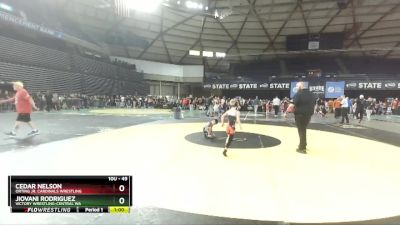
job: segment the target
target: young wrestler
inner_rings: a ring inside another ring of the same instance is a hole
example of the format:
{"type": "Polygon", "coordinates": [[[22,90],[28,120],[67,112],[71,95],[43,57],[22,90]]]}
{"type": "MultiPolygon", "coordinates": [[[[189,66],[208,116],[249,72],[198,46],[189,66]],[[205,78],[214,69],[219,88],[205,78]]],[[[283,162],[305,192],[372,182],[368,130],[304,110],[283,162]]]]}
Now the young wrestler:
{"type": "Polygon", "coordinates": [[[224,120],[226,116],[228,120],[228,125],[226,130],[227,136],[223,153],[224,156],[227,157],[227,153],[228,149],[230,146],[234,137],[235,131],[235,130],[236,121],[239,125],[241,130],[242,129],[240,121],[240,113],[238,109],[238,101],[235,99],[231,99],[229,105],[230,105],[230,109],[224,113],[221,117],[222,125],[223,128],[224,124],[224,120]]]}
{"type": "Polygon", "coordinates": [[[215,137],[215,136],[213,132],[213,126],[217,124],[218,124],[218,119],[214,119],[210,121],[203,127],[203,129],[204,137],[206,138],[210,138],[210,139],[215,137]]]}

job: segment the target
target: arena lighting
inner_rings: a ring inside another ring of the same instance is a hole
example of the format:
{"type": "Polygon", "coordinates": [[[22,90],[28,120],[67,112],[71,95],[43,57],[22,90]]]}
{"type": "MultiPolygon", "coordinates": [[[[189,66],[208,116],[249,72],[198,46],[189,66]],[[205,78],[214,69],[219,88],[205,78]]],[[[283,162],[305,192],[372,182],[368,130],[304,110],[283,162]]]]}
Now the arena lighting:
{"type": "Polygon", "coordinates": [[[215,18],[219,18],[219,14],[217,10],[215,10],[214,15],[215,18]]]}
{"type": "Polygon", "coordinates": [[[180,5],[181,3],[181,1],[177,1],[177,4],[180,5]]]}
{"type": "Polygon", "coordinates": [[[207,5],[205,8],[205,10],[208,10],[209,9],[207,5]]]}
{"type": "Polygon", "coordinates": [[[216,52],[216,57],[219,58],[225,58],[226,57],[226,53],[222,52],[216,52]]]}
{"type": "Polygon", "coordinates": [[[200,51],[196,50],[189,50],[189,55],[196,56],[200,56],[200,51]]]}
{"type": "Polygon", "coordinates": [[[186,3],[185,4],[187,8],[193,8],[193,3],[190,1],[186,1],[186,3]]]}
{"type": "Polygon", "coordinates": [[[198,9],[202,10],[204,6],[202,5],[204,4],[194,2],[192,1],[186,1],[185,5],[186,5],[187,8],[192,9],[198,9]]]}
{"type": "Polygon", "coordinates": [[[213,57],[214,56],[213,52],[207,51],[203,51],[203,57],[213,57]]]}
{"type": "Polygon", "coordinates": [[[127,7],[130,9],[138,11],[146,12],[148,13],[156,11],[156,9],[160,6],[161,0],[128,0],[130,1],[126,1],[127,7]]]}
{"type": "Polygon", "coordinates": [[[11,12],[13,11],[13,8],[10,6],[6,4],[2,3],[0,3],[0,9],[1,9],[11,12]]]}
{"type": "Polygon", "coordinates": [[[233,13],[232,9],[229,9],[225,10],[219,10],[221,11],[215,10],[214,15],[215,18],[218,19],[222,20],[222,19],[226,18],[226,17],[231,15],[233,13]]]}

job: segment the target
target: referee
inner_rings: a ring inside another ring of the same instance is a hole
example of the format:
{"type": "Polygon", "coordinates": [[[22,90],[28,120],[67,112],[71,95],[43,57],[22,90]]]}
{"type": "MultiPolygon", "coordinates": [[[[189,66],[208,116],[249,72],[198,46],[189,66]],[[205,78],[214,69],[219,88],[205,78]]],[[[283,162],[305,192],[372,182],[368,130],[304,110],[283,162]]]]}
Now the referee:
{"type": "Polygon", "coordinates": [[[304,83],[299,81],[296,85],[297,91],[296,95],[294,97],[293,101],[295,106],[295,110],[294,112],[295,116],[295,120],[298,131],[300,142],[296,152],[306,154],[306,148],[307,144],[306,131],[308,125],[314,112],[314,108],[315,98],[313,94],[308,90],[304,88],[304,83]]]}

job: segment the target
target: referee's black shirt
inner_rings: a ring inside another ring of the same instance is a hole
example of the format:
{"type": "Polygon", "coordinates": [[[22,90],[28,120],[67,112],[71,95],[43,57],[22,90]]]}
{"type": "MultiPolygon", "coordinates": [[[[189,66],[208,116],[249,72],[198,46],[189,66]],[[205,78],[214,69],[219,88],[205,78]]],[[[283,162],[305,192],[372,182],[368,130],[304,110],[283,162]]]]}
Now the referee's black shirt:
{"type": "Polygon", "coordinates": [[[295,106],[295,110],[294,114],[297,115],[301,115],[299,114],[306,115],[311,115],[314,113],[315,97],[309,90],[305,89],[301,90],[299,90],[294,97],[294,99],[293,101],[295,106]]]}

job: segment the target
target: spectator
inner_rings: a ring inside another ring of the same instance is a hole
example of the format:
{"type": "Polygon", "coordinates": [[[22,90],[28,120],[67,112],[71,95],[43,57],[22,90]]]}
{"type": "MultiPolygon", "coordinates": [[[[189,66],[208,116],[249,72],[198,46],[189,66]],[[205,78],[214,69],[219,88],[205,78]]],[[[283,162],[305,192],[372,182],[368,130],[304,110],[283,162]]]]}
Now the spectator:
{"type": "Polygon", "coordinates": [[[345,119],[346,119],[346,124],[349,124],[349,119],[348,115],[349,107],[349,100],[347,96],[342,96],[341,107],[341,113],[342,117],[341,124],[343,124],[345,119]]]}
{"type": "Polygon", "coordinates": [[[273,105],[275,112],[275,117],[278,117],[279,110],[280,104],[281,106],[281,101],[278,97],[277,95],[273,100],[273,105]]]}

